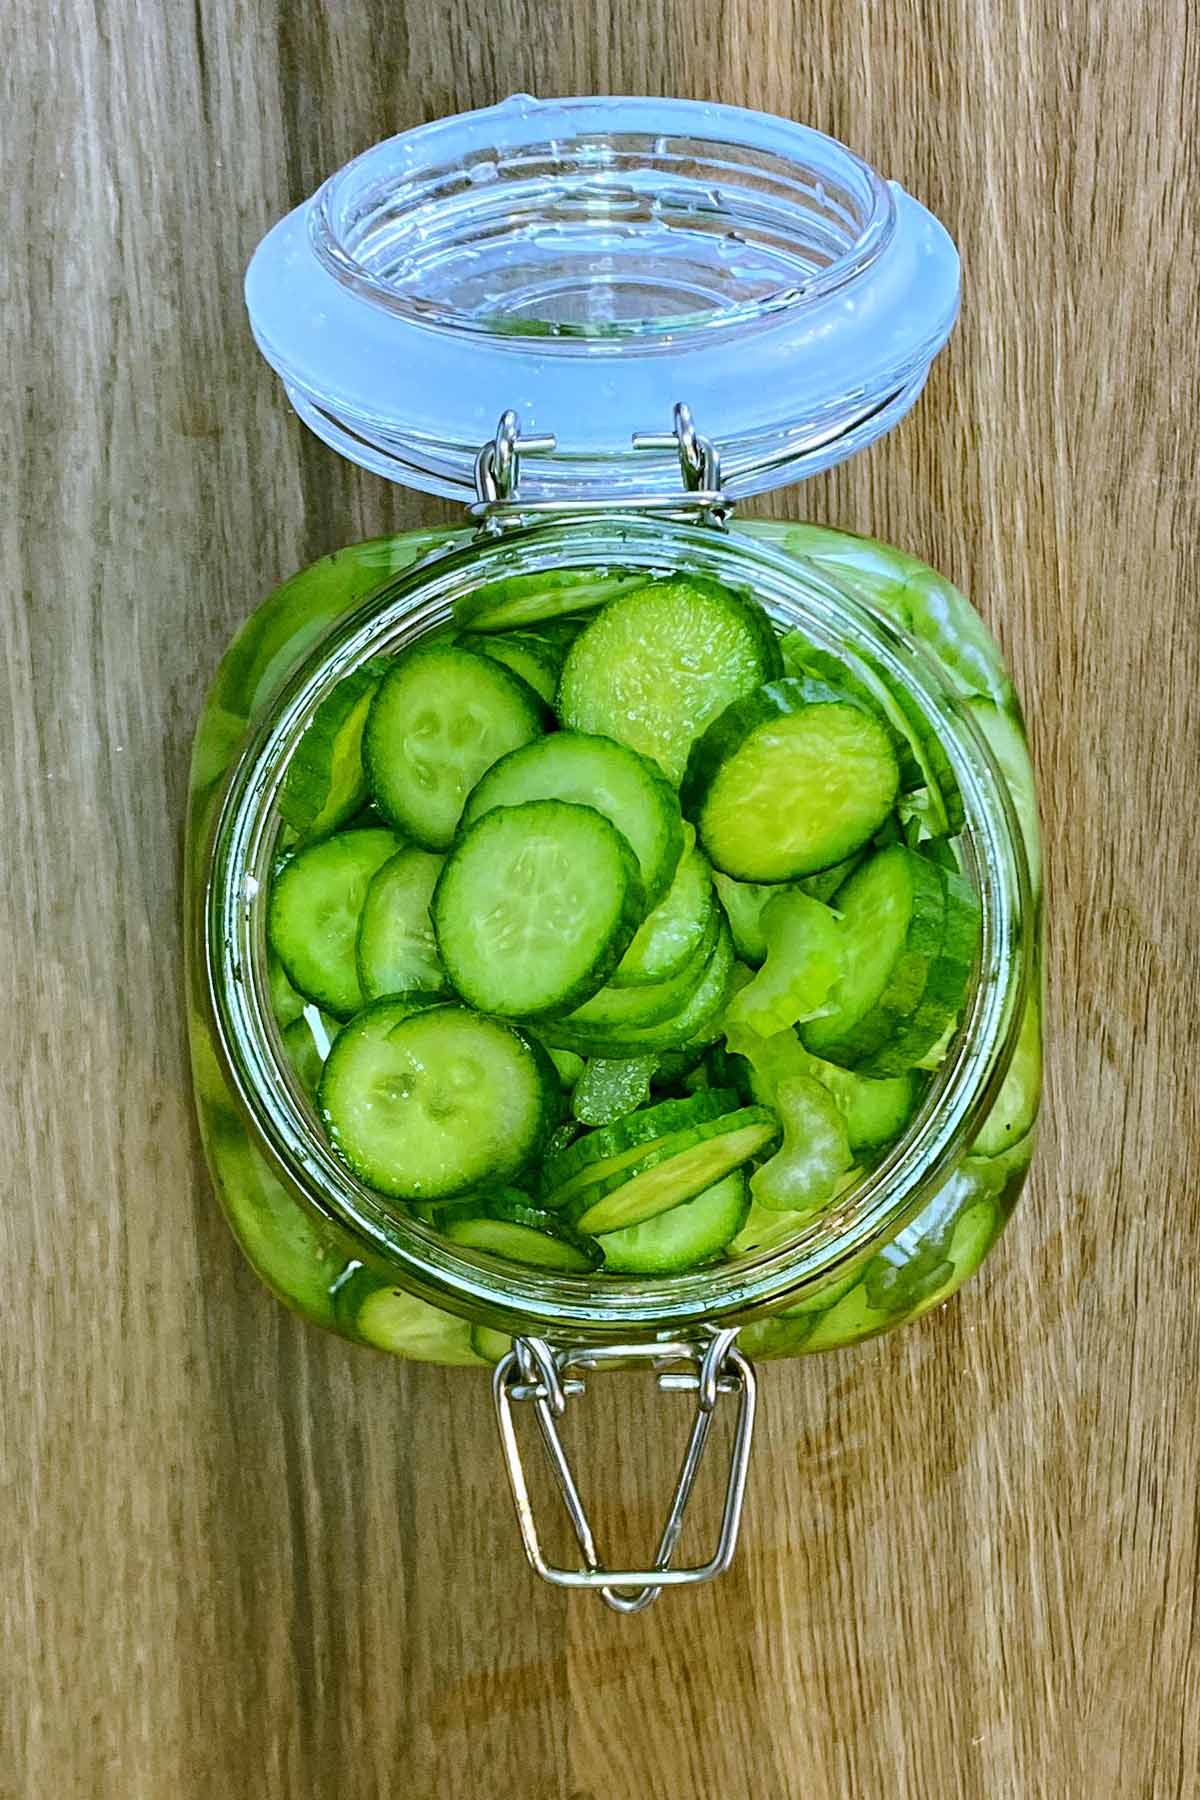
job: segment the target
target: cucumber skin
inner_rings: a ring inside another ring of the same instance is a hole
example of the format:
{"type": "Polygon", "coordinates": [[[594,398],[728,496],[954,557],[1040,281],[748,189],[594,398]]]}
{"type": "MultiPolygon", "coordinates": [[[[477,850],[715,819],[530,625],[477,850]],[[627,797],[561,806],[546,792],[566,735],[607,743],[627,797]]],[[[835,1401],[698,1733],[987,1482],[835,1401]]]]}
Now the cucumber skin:
{"type": "Polygon", "coordinates": [[[318,707],[291,760],[277,804],[281,817],[304,838],[320,838],[347,824],[364,805],[368,792],[361,747],[369,706],[389,666],[388,658],[375,658],[342,679],[318,707]],[[325,813],[330,803],[334,753],[339,735],[349,726],[358,707],[364,709],[357,733],[358,778],[331,813],[325,813]]]}
{"type": "Polygon", "coordinates": [[[320,985],[312,981],[306,986],[296,979],[297,960],[285,944],[281,945],[280,934],[286,939],[291,935],[289,922],[286,917],[290,889],[297,879],[297,870],[302,878],[306,858],[330,855],[336,848],[350,854],[350,838],[370,838],[379,840],[380,856],[372,875],[403,847],[389,827],[378,827],[361,832],[336,834],[319,839],[297,851],[275,875],[268,894],[266,927],[268,942],[293,989],[342,1021],[354,1015],[361,1009],[363,998],[357,972],[357,957],[353,954],[355,995],[341,992],[336,993],[322,981],[320,985]]]}
{"type": "Polygon", "coordinates": [[[750,1197],[744,1168],[738,1168],[693,1198],[638,1225],[623,1228],[593,1240],[601,1253],[601,1267],[604,1272],[658,1274],[681,1273],[701,1265],[719,1254],[743,1227],[750,1211],[750,1197]],[[682,1253],[664,1247],[655,1252],[653,1238],[670,1234],[649,1229],[670,1220],[676,1229],[689,1223],[679,1216],[689,1209],[698,1209],[721,1189],[726,1189],[724,1209],[710,1225],[700,1245],[682,1253]],[[636,1233],[642,1233],[641,1246],[635,1240],[636,1233]]]}
{"type": "Polygon", "coordinates": [[[588,1133],[546,1164],[541,1185],[543,1194],[549,1196],[560,1190],[590,1167],[655,1139],[688,1130],[737,1109],[738,1097],[735,1091],[709,1088],[686,1100],[661,1101],[650,1107],[642,1107],[607,1126],[588,1133]]]}
{"type": "Polygon", "coordinates": [[[610,984],[618,989],[653,985],[670,979],[684,968],[701,940],[717,904],[707,860],[696,846],[694,828],[687,822],[683,827],[687,838],[670,888],[657,907],[650,911],[613,976],[610,984]],[[681,877],[688,878],[694,873],[703,891],[700,912],[680,915],[677,904],[672,915],[672,924],[682,919],[682,927],[697,937],[689,949],[685,940],[683,954],[674,953],[670,961],[647,973],[647,944],[653,942],[653,930],[672,901],[672,896],[681,877]]]}
{"type": "MultiPolygon", "coordinates": [[[[780,1134],[779,1121],[769,1109],[753,1105],[725,1113],[705,1123],[674,1134],[647,1152],[645,1157],[606,1178],[602,1178],[585,1186],[567,1201],[563,1210],[568,1223],[573,1229],[584,1230],[582,1222],[596,1206],[643,1176],[706,1144],[714,1144],[756,1126],[762,1129],[762,1137],[757,1147],[747,1151],[741,1161],[747,1161],[759,1154],[780,1134]]],[[[716,1182],[705,1178],[701,1187],[682,1195],[644,1218],[653,1217],[691,1198],[716,1182]]],[[[588,1235],[605,1235],[594,1229],[588,1235]]]]}
{"type": "Polygon", "coordinates": [[[580,1008],[562,1020],[567,1028],[578,1026],[613,1032],[617,1035],[627,1027],[637,1030],[651,1027],[675,1016],[688,1004],[703,981],[717,944],[719,922],[714,912],[710,918],[704,938],[681,973],[663,982],[632,988],[618,988],[607,983],[580,1008]]]}
{"type": "MultiPolygon", "coordinates": [[[[621,959],[646,913],[639,865],[627,841],[606,816],[592,809],[588,809],[612,834],[617,843],[625,877],[623,902],[611,936],[590,969],[546,1006],[514,1015],[532,1023],[548,1024],[577,1009],[603,986],[621,959]]],[[[458,837],[439,875],[430,908],[441,958],[454,989],[462,993],[453,952],[446,949],[440,910],[448,903],[457,859],[471,840],[490,829],[501,811],[510,814],[549,804],[569,804],[564,802],[530,801],[521,807],[496,809],[484,815],[458,837]]],[[[589,1052],[572,1042],[560,1041],[556,1032],[554,1046],[586,1056],[589,1052]]]]}
{"type": "Polygon", "coordinates": [[[865,1076],[895,1076],[912,1068],[941,1037],[960,1012],[979,942],[980,912],[967,882],[934,863],[946,894],[944,934],[941,945],[930,964],[920,1002],[896,1036],[854,1066],[865,1076]]]}
{"type": "Polygon", "coordinates": [[[717,941],[705,977],[689,1003],[677,1016],[635,1032],[627,1028],[619,1034],[606,1033],[600,1028],[572,1028],[567,1020],[556,1020],[548,1029],[555,1047],[571,1049],[582,1055],[596,1055],[614,1059],[636,1056],[651,1051],[702,1049],[721,1035],[723,1016],[733,988],[736,969],[731,938],[723,916],[719,920],[717,941]]]}

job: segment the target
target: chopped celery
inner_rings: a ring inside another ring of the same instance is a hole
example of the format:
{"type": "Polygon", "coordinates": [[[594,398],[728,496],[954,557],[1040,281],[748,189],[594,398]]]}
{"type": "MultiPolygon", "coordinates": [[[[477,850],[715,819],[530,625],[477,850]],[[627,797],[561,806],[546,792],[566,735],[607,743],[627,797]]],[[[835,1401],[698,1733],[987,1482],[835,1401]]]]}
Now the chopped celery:
{"type": "Polygon", "coordinates": [[[844,1120],[833,1098],[813,1077],[799,1074],[778,1082],[774,1103],[784,1129],[781,1149],[751,1177],[752,1198],[761,1206],[782,1211],[807,1213],[828,1202],[838,1190],[841,1179],[853,1164],[844,1120]]]}
{"type": "Polygon", "coordinates": [[[791,888],[775,895],[766,906],[761,917],[767,958],[758,974],[731,1001],[727,1016],[732,1022],[748,1024],[764,1037],[820,1015],[843,967],[838,918],[828,906],[791,888]]]}

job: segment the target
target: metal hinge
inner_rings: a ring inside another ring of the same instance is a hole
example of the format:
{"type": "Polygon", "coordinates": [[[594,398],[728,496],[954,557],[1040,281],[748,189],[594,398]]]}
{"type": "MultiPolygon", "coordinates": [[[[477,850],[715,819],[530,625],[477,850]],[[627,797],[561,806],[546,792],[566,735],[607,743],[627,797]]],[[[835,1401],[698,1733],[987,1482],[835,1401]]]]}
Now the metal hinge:
{"type": "Polygon", "coordinates": [[[665,1586],[695,1585],[710,1580],[728,1568],[735,1550],[742,1511],[756,1405],[756,1382],[753,1367],[736,1347],[736,1327],[714,1333],[702,1341],[555,1349],[539,1337],[519,1337],[495,1370],[494,1395],[503,1450],[526,1556],[538,1576],[559,1587],[597,1589],[610,1607],[624,1613],[640,1611],[658,1598],[665,1586]],[[660,1390],[695,1393],[696,1409],[669,1513],[651,1566],[644,1568],[613,1568],[603,1564],[558,1431],[568,1398],[585,1392],[580,1372],[628,1362],[651,1362],[660,1390]],[[733,1444],[718,1544],[708,1561],[681,1569],[671,1565],[718,1402],[722,1394],[738,1397],[733,1444]],[[546,1456],[580,1547],[584,1566],[566,1570],[546,1560],[533,1514],[513,1417],[514,1403],[533,1406],[546,1456]]]}
{"type": "Polygon", "coordinates": [[[475,467],[476,501],[469,510],[489,532],[540,518],[618,512],[631,512],[723,527],[735,504],[723,491],[719,453],[711,441],[697,432],[690,408],[683,401],[674,406],[674,427],[671,433],[634,432],[631,443],[635,450],[677,450],[682,478],[682,492],[677,495],[623,495],[614,499],[522,499],[519,486],[521,457],[548,454],[558,449],[555,435],[522,436],[518,415],[510,408],[501,415],[494,439],[484,444],[477,454],[475,467]]]}

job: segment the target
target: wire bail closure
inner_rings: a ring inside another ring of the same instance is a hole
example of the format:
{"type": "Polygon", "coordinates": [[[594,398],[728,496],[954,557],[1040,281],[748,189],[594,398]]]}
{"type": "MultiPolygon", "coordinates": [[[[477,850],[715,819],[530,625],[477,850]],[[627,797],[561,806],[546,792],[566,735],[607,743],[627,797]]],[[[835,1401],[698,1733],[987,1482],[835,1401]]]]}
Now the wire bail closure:
{"type": "Polygon", "coordinates": [[[669,433],[634,432],[631,439],[634,450],[678,451],[683,491],[679,496],[643,495],[622,496],[614,500],[521,500],[519,486],[521,456],[553,453],[559,447],[555,434],[522,436],[518,413],[508,408],[500,417],[494,438],[482,445],[475,459],[476,500],[469,510],[485,531],[493,532],[540,517],[584,515],[625,511],[723,527],[735,504],[723,491],[719,453],[711,440],[697,432],[690,407],[682,401],[674,406],[674,430],[669,433]]]}
{"type": "Polygon", "coordinates": [[[736,1326],[711,1334],[697,1342],[555,1348],[540,1337],[518,1337],[495,1370],[493,1392],[506,1466],[527,1559],[539,1577],[558,1587],[597,1589],[608,1606],[621,1613],[639,1612],[655,1602],[665,1586],[701,1585],[727,1570],[733,1558],[739,1531],[756,1408],[757,1387],[753,1366],[735,1346],[736,1326]],[[651,1567],[615,1569],[603,1564],[558,1431],[569,1398],[585,1393],[585,1381],[571,1371],[590,1371],[628,1362],[651,1362],[660,1391],[694,1392],[696,1411],[668,1515],[651,1567]],[[737,1396],[735,1432],[718,1544],[708,1562],[678,1569],[670,1565],[721,1395],[737,1396]],[[514,1423],[513,1404],[533,1404],[543,1447],[581,1551],[584,1566],[568,1570],[546,1561],[534,1517],[514,1423]]]}

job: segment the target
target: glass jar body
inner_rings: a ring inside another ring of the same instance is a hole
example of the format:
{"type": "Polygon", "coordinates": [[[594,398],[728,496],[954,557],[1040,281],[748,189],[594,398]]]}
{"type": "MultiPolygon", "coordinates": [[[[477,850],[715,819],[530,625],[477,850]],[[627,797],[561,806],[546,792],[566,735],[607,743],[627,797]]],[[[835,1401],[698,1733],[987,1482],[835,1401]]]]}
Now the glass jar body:
{"type": "MultiPolygon", "coordinates": [[[[311,1321],[355,1338],[364,1293],[376,1287],[394,1290],[385,1347],[407,1356],[453,1364],[493,1360],[506,1341],[482,1319],[443,1310],[407,1291],[396,1268],[331,1209],[327,1213],[273,1160],[237,1105],[214,1038],[200,957],[193,955],[189,979],[193,1059],[202,1135],[217,1191],[241,1246],[266,1285],[311,1321]]],[[[1014,1207],[1032,1155],[1040,1080],[1039,960],[1035,943],[1031,980],[1008,1074],[983,1122],[918,1210],[889,1237],[799,1300],[745,1325],[741,1342],[755,1355],[776,1356],[839,1347],[911,1320],[949,1297],[990,1251],[1014,1207]]],[[[1027,928],[1037,937],[1040,870],[1033,786],[1019,708],[1000,654],[979,618],[958,592],[923,564],[887,547],[811,525],[737,522],[728,534],[803,559],[840,590],[873,610],[935,661],[945,685],[963,702],[1000,767],[1025,844],[1034,902],[1027,928]]],[[[221,665],[199,725],[193,762],[187,857],[190,946],[198,942],[213,822],[248,728],[270,712],[293,670],[334,623],[396,574],[436,551],[468,540],[466,532],[423,532],[353,546],[302,572],[268,598],[239,633],[221,665]]]]}

